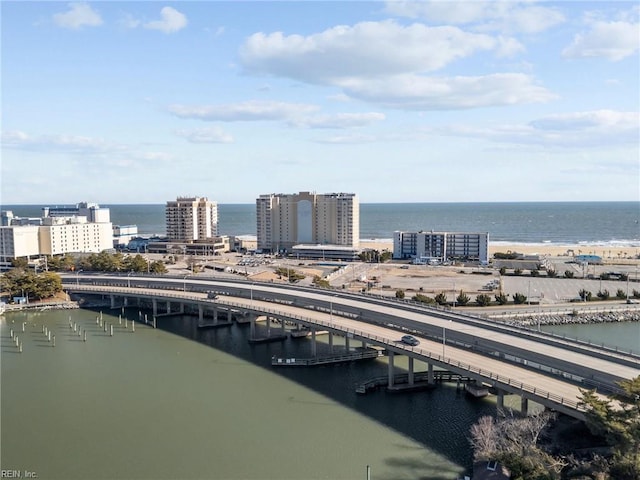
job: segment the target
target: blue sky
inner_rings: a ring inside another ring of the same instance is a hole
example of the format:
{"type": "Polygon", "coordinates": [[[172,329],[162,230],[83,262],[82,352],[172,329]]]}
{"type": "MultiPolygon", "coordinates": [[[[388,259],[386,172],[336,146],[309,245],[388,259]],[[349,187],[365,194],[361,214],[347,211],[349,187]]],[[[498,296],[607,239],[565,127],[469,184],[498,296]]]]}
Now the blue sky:
{"type": "Polygon", "coordinates": [[[182,195],[202,195],[222,203],[253,203],[261,193],[354,192],[365,202],[554,201],[640,200],[640,7],[637,2],[397,1],[388,2],[338,1],[247,2],[2,2],[2,203],[161,203],[182,195]]]}

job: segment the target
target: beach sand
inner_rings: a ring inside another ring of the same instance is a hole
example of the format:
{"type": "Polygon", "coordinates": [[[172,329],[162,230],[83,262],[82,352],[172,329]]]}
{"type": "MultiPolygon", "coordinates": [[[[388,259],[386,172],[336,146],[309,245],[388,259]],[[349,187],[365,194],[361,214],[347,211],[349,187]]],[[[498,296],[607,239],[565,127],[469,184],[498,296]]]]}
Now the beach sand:
{"type": "MultiPolygon", "coordinates": [[[[605,260],[610,260],[614,261],[623,259],[640,261],[640,246],[633,246],[617,247],[597,245],[577,244],[557,245],[559,244],[510,244],[501,242],[495,243],[489,242],[489,257],[493,257],[496,252],[515,252],[527,255],[535,255],[555,257],[564,256],[570,256],[583,254],[596,255],[601,257],[605,260]]],[[[380,251],[386,250],[393,251],[393,241],[378,240],[360,240],[360,248],[369,248],[380,251]]]]}

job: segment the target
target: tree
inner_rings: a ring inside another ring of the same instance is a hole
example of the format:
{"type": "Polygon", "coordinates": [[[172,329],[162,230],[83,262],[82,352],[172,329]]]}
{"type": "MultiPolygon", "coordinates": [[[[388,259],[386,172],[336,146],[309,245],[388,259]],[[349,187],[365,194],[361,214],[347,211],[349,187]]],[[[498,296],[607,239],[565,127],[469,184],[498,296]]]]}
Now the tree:
{"type": "Polygon", "coordinates": [[[499,305],[503,305],[507,304],[508,300],[508,299],[507,295],[501,292],[500,293],[495,295],[495,299],[496,301],[499,305]]]}
{"type": "Polygon", "coordinates": [[[464,306],[468,304],[471,300],[469,296],[467,295],[461,290],[459,295],[456,298],[456,302],[460,305],[464,306]]]}
{"type": "Polygon", "coordinates": [[[13,269],[3,275],[0,280],[2,290],[7,291],[10,297],[21,296],[23,295],[32,299],[40,299],[53,297],[57,293],[62,291],[62,283],[59,275],[53,272],[42,272],[38,274],[25,269],[13,269]]]}
{"type": "Polygon", "coordinates": [[[563,463],[544,452],[537,444],[541,433],[554,415],[548,412],[543,412],[539,414],[521,418],[512,416],[507,416],[498,420],[488,417],[482,417],[470,429],[470,442],[473,448],[475,461],[497,460],[510,470],[512,479],[559,479],[563,463]]]}
{"type": "Polygon", "coordinates": [[[489,295],[485,294],[480,294],[476,296],[476,302],[479,306],[484,307],[490,305],[491,301],[491,297],[489,295]]]}
{"type": "Polygon", "coordinates": [[[11,263],[13,268],[26,269],[28,268],[28,262],[27,258],[23,257],[18,257],[20,258],[16,258],[12,259],[11,263]]]}
{"type": "Polygon", "coordinates": [[[437,304],[442,306],[447,304],[448,303],[446,294],[443,292],[439,292],[434,298],[434,299],[437,304]]]}
{"type": "Polygon", "coordinates": [[[405,294],[404,290],[400,289],[397,289],[395,293],[395,297],[399,299],[403,299],[405,298],[405,294]]]}
{"type": "Polygon", "coordinates": [[[598,297],[599,298],[604,301],[609,299],[610,297],[610,293],[607,289],[603,289],[605,290],[598,291],[597,295],[598,297]]]}
{"type": "Polygon", "coordinates": [[[582,301],[591,301],[592,297],[592,293],[591,292],[586,290],[587,289],[581,289],[578,293],[582,301]]]}
{"type": "Polygon", "coordinates": [[[540,275],[540,273],[538,269],[535,269],[530,271],[530,275],[533,277],[536,277],[540,275]]]}
{"type": "Polygon", "coordinates": [[[628,380],[624,380],[619,383],[622,393],[615,396],[615,406],[611,400],[602,398],[596,395],[595,390],[581,390],[581,398],[580,405],[586,409],[586,423],[591,432],[604,438],[614,451],[609,464],[609,477],[621,480],[637,480],[640,476],[640,376],[628,380]]]}
{"type": "Polygon", "coordinates": [[[626,292],[621,289],[617,289],[616,296],[617,299],[625,299],[626,297],[626,292]]]}
{"type": "Polygon", "coordinates": [[[557,277],[557,273],[556,270],[552,269],[547,269],[546,271],[547,277],[552,278],[553,278],[557,277]]]}
{"type": "Polygon", "coordinates": [[[501,267],[499,270],[499,274],[502,276],[504,276],[505,275],[507,270],[506,267],[501,267]]]}
{"type": "Polygon", "coordinates": [[[326,288],[331,288],[330,284],[328,280],[324,279],[318,275],[315,275],[312,281],[313,284],[319,287],[326,288]]]}
{"type": "Polygon", "coordinates": [[[422,303],[429,304],[434,304],[435,300],[432,298],[428,296],[421,294],[415,294],[411,299],[411,300],[422,303]]]}
{"type": "Polygon", "coordinates": [[[516,304],[524,304],[527,300],[527,296],[521,293],[516,293],[512,295],[512,297],[515,305],[516,304]]]}
{"type": "Polygon", "coordinates": [[[514,271],[514,275],[518,276],[521,275],[522,275],[522,269],[518,268],[517,267],[514,271]]]}
{"type": "Polygon", "coordinates": [[[640,291],[633,289],[632,294],[633,298],[638,299],[640,298],[640,291]]]}
{"type": "Polygon", "coordinates": [[[569,279],[574,278],[574,272],[569,270],[566,270],[564,273],[564,277],[569,279]]]}
{"type": "Polygon", "coordinates": [[[162,261],[156,260],[149,265],[149,269],[150,273],[158,274],[162,274],[167,273],[167,269],[165,265],[162,261]]]}
{"type": "Polygon", "coordinates": [[[123,264],[123,270],[137,272],[137,273],[146,272],[148,268],[150,271],[150,265],[148,265],[147,260],[139,254],[133,256],[128,256],[124,259],[123,264]]]}

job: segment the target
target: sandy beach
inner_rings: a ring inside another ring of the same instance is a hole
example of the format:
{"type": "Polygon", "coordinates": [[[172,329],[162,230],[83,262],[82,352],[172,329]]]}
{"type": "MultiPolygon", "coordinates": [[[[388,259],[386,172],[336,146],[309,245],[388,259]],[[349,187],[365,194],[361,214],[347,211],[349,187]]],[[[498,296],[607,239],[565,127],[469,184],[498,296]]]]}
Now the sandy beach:
{"type": "MultiPolygon", "coordinates": [[[[489,256],[492,257],[497,252],[516,252],[528,255],[536,255],[553,257],[578,255],[583,254],[588,254],[601,256],[605,260],[640,260],[640,245],[636,246],[610,246],[579,244],[569,244],[565,245],[553,244],[522,244],[498,242],[489,242],[489,256]]],[[[393,252],[393,242],[385,239],[374,239],[370,240],[361,240],[360,245],[361,248],[369,248],[381,251],[387,250],[393,252]]]]}

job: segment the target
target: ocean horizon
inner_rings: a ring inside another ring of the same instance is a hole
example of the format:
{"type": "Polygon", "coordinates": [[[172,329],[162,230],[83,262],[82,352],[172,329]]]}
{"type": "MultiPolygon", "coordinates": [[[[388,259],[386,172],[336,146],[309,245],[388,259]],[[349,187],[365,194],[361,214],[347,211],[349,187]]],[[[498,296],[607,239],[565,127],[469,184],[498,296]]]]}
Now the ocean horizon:
{"type": "MultiPolygon", "coordinates": [[[[442,202],[398,203],[360,203],[360,239],[364,241],[392,241],[394,231],[433,231],[488,232],[492,244],[553,245],[586,245],[619,247],[640,246],[640,202],[626,201],[596,202],[442,202]]],[[[165,204],[115,204],[99,204],[109,209],[113,225],[137,225],[140,235],[165,235],[165,204]]],[[[223,235],[256,235],[255,203],[218,203],[219,233],[223,235]]],[[[2,210],[11,210],[16,216],[39,217],[43,206],[67,206],[71,204],[32,204],[28,205],[1,205],[2,210]]]]}

